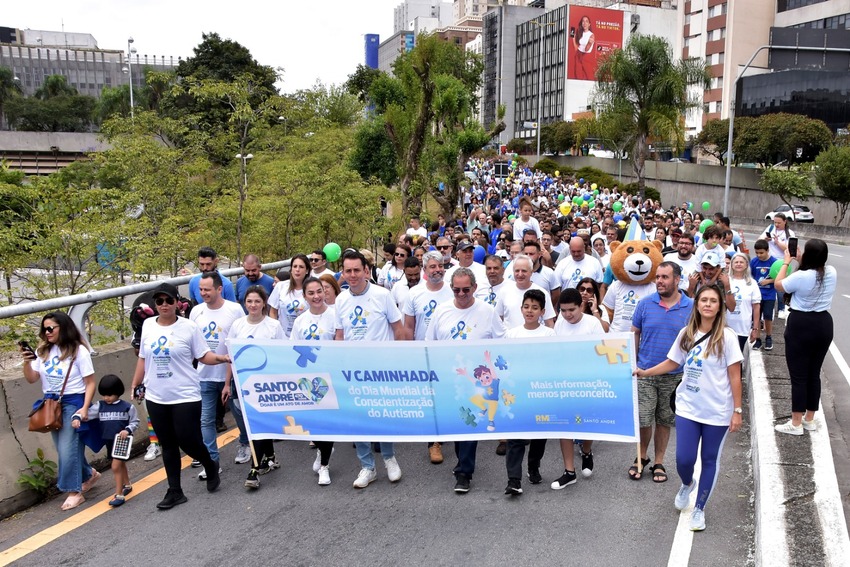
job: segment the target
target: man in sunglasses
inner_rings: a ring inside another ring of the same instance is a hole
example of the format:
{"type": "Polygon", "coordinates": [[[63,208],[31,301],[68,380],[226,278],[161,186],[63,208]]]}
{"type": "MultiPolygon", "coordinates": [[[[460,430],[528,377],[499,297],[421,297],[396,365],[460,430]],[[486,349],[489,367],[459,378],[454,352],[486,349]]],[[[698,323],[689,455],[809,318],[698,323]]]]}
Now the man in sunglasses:
{"type": "Polygon", "coordinates": [[[309,255],[309,259],[311,268],[310,276],[317,278],[325,274],[334,275],[334,272],[327,267],[327,257],[323,250],[316,249],[309,255]]]}
{"type": "Polygon", "coordinates": [[[436,245],[437,251],[441,252],[444,270],[447,270],[458,264],[457,261],[453,259],[452,255],[454,246],[451,239],[447,237],[441,237],[437,239],[436,245]]]}
{"type": "MultiPolygon", "coordinates": [[[[504,325],[492,307],[484,301],[477,300],[475,296],[477,288],[475,275],[469,268],[458,268],[452,275],[450,285],[454,297],[453,301],[443,303],[437,307],[428,326],[425,338],[431,341],[457,341],[502,338],[505,332],[504,325]]],[[[455,451],[458,461],[453,471],[456,479],[454,490],[456,494],[466,494],[470,488],[470,481],[474,472],[477,447],[477,441],[461,441],[455,443],[455,451]]]]}
{"type": "Polygon", "coordinates": [[[445,282],[449,282],[454,271],[460,268],[466,268],[471,270],[475,274],[477,281],[483,281],[486,277],[486,273],[483,265],[474,262],[474,255],[475,245],[468,241],[463,241],[457,245],[457,258],[458,264],[446,270],[444,277],[445,282]]]}
{"type": "Polygon", "coordinates": [[[199,286],[202,275],[207,273],[214,272],[218,273],[222,281],[222,294],[225,300],[236,302],[237,300],[233,284],[228,278],[223,277],[217,268],[218,264],[218,259],[216,251],[209,247],[202,247],[198,252],[198,266],[201,273],[194,276],[189,283],[189,296],[194,305],[202,304],[203,300],[201,296],[199,286]]]}

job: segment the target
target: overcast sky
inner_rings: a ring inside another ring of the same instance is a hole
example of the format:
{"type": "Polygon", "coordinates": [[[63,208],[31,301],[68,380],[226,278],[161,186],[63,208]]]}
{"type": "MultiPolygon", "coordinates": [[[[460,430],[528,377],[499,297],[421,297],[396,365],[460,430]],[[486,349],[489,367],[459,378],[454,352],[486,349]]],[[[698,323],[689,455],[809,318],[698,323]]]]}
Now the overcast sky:
{"type": "Polygon", "coordinates": [[[234,40],[247,47],[259,63],[284,69],[282,91],[288,92],[311,87],[318,78],[326,84],[343,82],[358,64],[364,63],[364,34],[377,32],[383,42],[393,32],[393,10],[402,0],[286,0],[278,2],[226,2],[219,0],[135,0],[131,1],[109,0],[41,0],[36,2],[5,2],[0,13],[0,26],[22,29],[61,31],[72,32],[93,34],[102,49],[126,49],[128,37],[132,36],[139,54],[189,57],[199,43],[203,32],[217,32],[222,38],[234,40]]]}

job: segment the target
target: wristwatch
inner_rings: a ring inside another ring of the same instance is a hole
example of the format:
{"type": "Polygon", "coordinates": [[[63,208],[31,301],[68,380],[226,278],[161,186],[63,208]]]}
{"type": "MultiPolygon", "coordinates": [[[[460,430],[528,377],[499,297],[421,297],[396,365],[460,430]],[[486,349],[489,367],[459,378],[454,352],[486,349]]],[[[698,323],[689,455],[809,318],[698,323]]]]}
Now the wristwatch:
{"type": "Polygon", "coordinates": [[[740,407],[734,408],[733,412],[737,414],[741,414],[743,413],[743,409],[740,407]]]}

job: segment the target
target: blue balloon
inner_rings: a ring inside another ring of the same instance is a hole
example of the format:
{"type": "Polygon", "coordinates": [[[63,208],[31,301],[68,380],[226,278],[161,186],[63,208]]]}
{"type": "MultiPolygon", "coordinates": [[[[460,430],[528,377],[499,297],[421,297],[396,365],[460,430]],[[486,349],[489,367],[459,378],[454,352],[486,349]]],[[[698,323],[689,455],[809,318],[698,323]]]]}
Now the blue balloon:
{"type": "Polygon", "coordinates": [[[591,198],[591,194],[587,193],[586,192],[583,196],[583,198],[585,201],[589,201],[591,198]]]}
{"type": "Polygon", "coordinates": [[[580,178],[579,181],[580,184],[583,184],[585,182],[584,178],[580,178]]]}
{"type": "Polygon", "coordinates": [[[486,256],[486,250],[480,245],[476,245],[474,249],[473,259],[475,263],[483,264],[486,256]]]}
{"type": "Polygon", "coordinates": [[[618,222],[622,220],[623,220],[623,216],[619,214],[617,214],[613,216],[613,218],[614,222],[618,222]]]}

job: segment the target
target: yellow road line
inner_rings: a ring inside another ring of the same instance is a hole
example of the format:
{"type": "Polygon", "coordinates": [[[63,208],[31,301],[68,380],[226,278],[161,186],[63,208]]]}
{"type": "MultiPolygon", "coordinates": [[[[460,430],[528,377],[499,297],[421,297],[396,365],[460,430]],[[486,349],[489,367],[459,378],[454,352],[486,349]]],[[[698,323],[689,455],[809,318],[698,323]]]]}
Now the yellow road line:
{"type": "MultiPolygon", "coordinates": [[[[0,552],[0,567],[3,567],[35,551],[98,517],[112,509],[107,503],[112,499],[112,494],[105,499],[77,512],[56,524],[47,528],[16,545],[0,552]]],[[[127,501],[167,479],[164,468],[160,467],[156,471],[133,483],[133,492],[127,496],[127,501]]],[[[223,447],[239,437],[239,432],[237,428],[233,429],[221,434],[217,439],[218,446],[223,447]]],[[[181,463],[183,470],[191,465],[192,458],[187,456],[182,458],[181,463]]]]}

